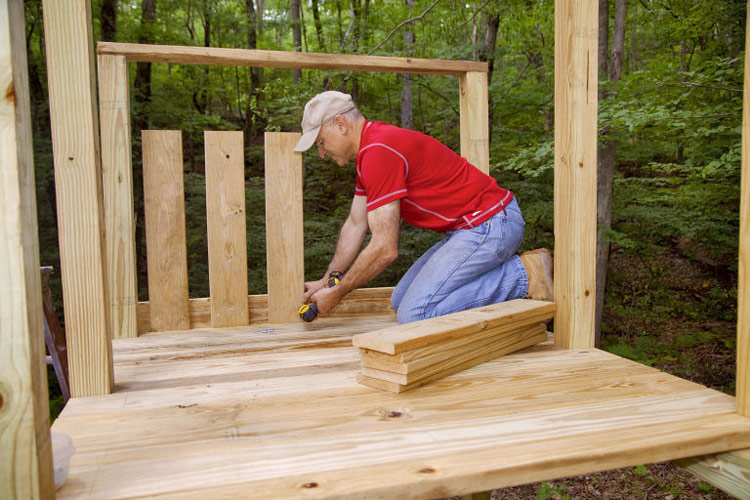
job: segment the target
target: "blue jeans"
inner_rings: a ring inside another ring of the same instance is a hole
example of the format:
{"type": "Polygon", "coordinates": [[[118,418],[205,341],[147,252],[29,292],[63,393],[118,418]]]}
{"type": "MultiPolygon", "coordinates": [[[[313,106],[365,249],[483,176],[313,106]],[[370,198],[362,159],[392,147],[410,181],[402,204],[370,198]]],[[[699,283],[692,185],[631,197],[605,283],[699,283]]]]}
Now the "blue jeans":
{"type": "Polygon", "coordinates": [[[470,229],[461,229],[448,232],[445,238],[434,245],[414,263],[397,285],[391,297],[392,305],[396,309],[398,322],[405,323],[514,299],[526,297],[528,289],[528,280],[524,265],[516,253],[522,241],[525,225],[521,211],[514,198],[506,208],[478,226],[470,229]]]}

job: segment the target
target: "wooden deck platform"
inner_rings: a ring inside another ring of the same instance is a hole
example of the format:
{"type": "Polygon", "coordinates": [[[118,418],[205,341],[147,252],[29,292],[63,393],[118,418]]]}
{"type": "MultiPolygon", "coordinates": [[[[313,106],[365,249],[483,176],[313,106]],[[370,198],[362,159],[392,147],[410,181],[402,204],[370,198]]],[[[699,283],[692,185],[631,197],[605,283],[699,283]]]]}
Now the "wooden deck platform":
{"type": "Polygon", "coordinates": [[[537,346],[473,368],[403,394],[384,393],[355,383],[360,360],[350,336],[396,322],[392,316],[351,318],[320,319],[311,324],[263,325],[154,334],[113,341],[116,393],[107,396],[71,399],[51,430],[71,434],[76,450],[67,484],[58,492],[60,498],[269,498],[431,498],[470,493],[568,475],[741,448],[750,446],[750,420],[736,415],[734,398],[598,350],[562,350],[551,345],[537,346]]]}

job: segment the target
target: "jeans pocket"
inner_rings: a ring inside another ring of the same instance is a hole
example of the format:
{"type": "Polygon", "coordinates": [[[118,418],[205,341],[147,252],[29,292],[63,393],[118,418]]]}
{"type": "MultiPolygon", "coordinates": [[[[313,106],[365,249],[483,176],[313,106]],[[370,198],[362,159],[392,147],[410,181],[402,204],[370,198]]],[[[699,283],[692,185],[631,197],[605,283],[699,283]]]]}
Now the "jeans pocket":
{"type": "Polygon", "coordinates": [[[501,218],[498,222],[499,230],[496,235],[497,238],[495,252],[498,258],[502,262],[507,261],[517,253],[523,239],[525,224],[522,219],[520,221],[517,217],[513,217],[509,215],[501,218]]]}

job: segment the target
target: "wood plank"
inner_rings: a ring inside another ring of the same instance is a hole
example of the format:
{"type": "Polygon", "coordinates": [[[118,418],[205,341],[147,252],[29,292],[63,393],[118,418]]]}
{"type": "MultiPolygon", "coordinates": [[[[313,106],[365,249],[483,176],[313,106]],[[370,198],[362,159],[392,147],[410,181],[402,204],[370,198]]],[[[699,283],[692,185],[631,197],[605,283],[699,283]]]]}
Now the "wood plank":
{"type": "Polygon", "coordinates": [[[279,68],[300,68],[330,70],[408,73],[458,76],[468,71],[488,73],[487,62],[461,61],[340,54],[238,49],[206,47],[154,45],[106,42],[98,42],[96,51],[100,54],[125,55],[130,62],[165,62],[183,64],[266,67],[279,68]]]}
{"type": "Polygon", "coordinates": [[[460,138],[461,156],[465,157],[469,162],[483,172],[489,175],[489,120],[487,71],[470,71],[460,75],[459,81],[460,107],[460,138]]]}
{"type": "Polygon", "coordinates": [[[741,500],[750,500],[750,449],[721,453],[704,457],[683,459],[676,463],[703,480],[741,500]]]}
{"type": "Polygon", "coordinates": [[[594,346],[594,319],[596,288],[595,269],[597,213],[597,78],[598,2],[583,2],[579,0],[555,0],[555,184],[554,193],[555,269],[554,294],[556,306],[555,339],[560,346],[571,348],[587,348],[594,346]]]}
{"type": "Polygon", "coordinates": [[[358,335],[353,338],[353,346],[361,348],[365,348],[389,354],[395,354],[440,342],[475,334],[493,328],[506,327],[510,329],[516,329],[532,325],[552,318],[555,308],[554,303],[520,299],[495,304],[401,325],[391,328],[358,335]]]}
{"type": "MultiPolygon", "coordinates": [[[[421,356],[410,356],[410,360],[402,361],[398,358],[404,355],[413,353],[411,351],[395,355],[390,355],[374,351],[360,350],[362,366],[406,375],[411,373],[415,373],[441,362],[471,353],[475,354],[512,344],[518,339],[537,338],[543,333],[547,339],[546,325],[538,324],[523,329],[506,332],[495,333],[491,335],[481,334],[481,338],[475,339],[471,336],[433,345],[431,350],[421,356]]],[[[416,350],[421,351],[426,348],[416,350]]]]}
{"type": "MultiPolygon", "coordinates": [[[[739,240],[737,338],[737,358],[736,383],[737,411],[744,416],[750,416],[750,238],[750,30],[746,30],[743,106],[742,135],[741,184],[741,196],[739,240]]],[[[746,27],[750,27],[750,5],[749,3],[746,22],[746,27]]]]}
{"type": "Polygon", "coordinates": [[[98,114],[96,100],[90,3],[85,0],[69,0],[65,2],[45,0],[43,4],[47,69],[53,149],[62,286],[65,303],[65,327],[68,346],[71,394],[73,398],[110,393],[113,379],[110,340],[109,303],[107,293],[105,257],[98,114]]]}
{"type": "Polygon", "coordinates": [[[110,300],[110,324],[112,338],[128,338],[137,336],[136,305],[138,301],[136,269],[135,224],[131,156],[129,81],[127,61],[124,56],[99,55],[98,60],[99,94],[99,104],[101,128],[101,151],[104,217],[105,225],[105,246],[107,269],[106,277],[110,300]]]}
{"type": "Polygon", "coordinates": [[[504,355],[509,354],[545,341],[547,337],[546,332],[514,338],[511,342],[504,340],[488,345],[480,352],[468,352],[406,374],[394,373],[362,366],[362,376],[384,380],[398,384],[402,387],[390,392],[402,392],[418,387],[427,383],[492,360],[504,355]]]}
{"type": "Polygon", "coordinates": [[[190,329],[187,263],[182,146],[181,131],[142,130],[144,198],[147,252],[150,324],[152,331],[190,329]]]}
{"type": "Polygon", "coordinates": [[[304,289],[304,248],[302,194],[302,154],[294,153],[293,149],[301,134],[291,133],[265,132],[265,183],[268,298],[268,319],[270,323],[279,323],[299,320],[297,312],[304,289]]]}
{"type": "MultiPolygon", "coordinates": [[[[363,316],[386,314],[395,314],[390,302],[390,296],[394,287],[381,287],[377,288],[365,288],[352,291],[328,316],[338,318],[359,318],[363,316]]],[[[195,298],[189,300],[189,309],[191,328],[211,327],[211,298],[195,298]]],[[[268,296],[264,294],[248,296],[249,324],[268,323],[268,296]]],[[[149,302],[139,302],[137,306],[138,332],[140,334],[152,331],[150,321],[150,307],[149,302]]],[[[298,318],[294,318],[293,323],[299,323],[298,318]]]]}
{"type": "Polygon", "coordinates": [[[225,132],[205,131],[205,158],[209,275],[211,302],[211,326],[218,327],[244,325],[248,324],[248,304],[247,255],[244,166],[243,132],[225,132]]]}
{"type": "Polygon", "coordinates": [[[3,92],[0,102],[0,461],[0,498],[50,498],[54,496],[54,486],[49,426],[49,413],[41,303],[41,287],[31,124],[25,36],[24,7],[20,0],[0,3],[0,88],[3,92]]]}

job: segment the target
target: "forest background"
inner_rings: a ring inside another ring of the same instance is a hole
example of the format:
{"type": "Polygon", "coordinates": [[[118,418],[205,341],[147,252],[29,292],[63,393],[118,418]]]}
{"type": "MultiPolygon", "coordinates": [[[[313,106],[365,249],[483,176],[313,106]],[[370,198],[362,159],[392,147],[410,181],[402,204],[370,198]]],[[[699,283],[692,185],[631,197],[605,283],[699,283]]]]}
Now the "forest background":
{"type": "MultiPolygon", "coordinates": [[[[599,0],[599,205],[597,330],[601,348],[733,394],[737,281],[741,120],[746,0],[599,0]]],[[[553,246],[553,152],[554,0],[92,0],[94,40],[483,61],[489,62],[490,170],[501,185],[516,192],[527,222],[522,250],[553,246]]],[[[139,298],[147,301],[140,135],[142,129],[179,129],[183,136],[190,297],[208,297],[203,130],[243,130],[245,139],[247,238],[250,293],[266,293],[263,173],[263,132],[298,131],[304,102],[325,89],[351,93],[366,117],[425,132],[459,150],[458,81],[454,77],[138,63],[130,65],[134,180],[139,298]]],[[[59,269],[52,156],[41,0],[26,0],[25,9],[42,264],[59,269]]],[[[304,155],[305,266],[307,279],[319,279],[330,260],[339,229],[350,207],[355,175],[352,166],[341,168],[310,153],[304,155]]],[[[398,261],[368,286],[392,286],[418,256],[441,237],[404,224],[398,261]]],[[[63,311],[59,271],[50,280],[59,314],[63,311]]],[[[52,375],[51,390],[54,417],[62,404],[52,375]]]]}

